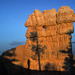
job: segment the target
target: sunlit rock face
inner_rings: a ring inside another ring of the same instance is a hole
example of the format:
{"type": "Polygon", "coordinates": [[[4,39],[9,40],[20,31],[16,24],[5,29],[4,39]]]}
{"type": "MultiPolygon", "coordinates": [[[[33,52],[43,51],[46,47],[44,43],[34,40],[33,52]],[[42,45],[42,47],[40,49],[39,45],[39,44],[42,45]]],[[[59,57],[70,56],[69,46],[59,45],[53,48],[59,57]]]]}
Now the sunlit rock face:
{"type": "Polygon", "coordinates": [[[39,70],[44,71],[42,70],[57,71],[67,71],[71,69],[72,67],[72,49],[71,40],[72,36],[71,38],[71,32],[72,34],[74,30],[73,29],[73,23],[75,20],[75,18],[74,11],[67,6],[61,6],[63,7],[59,8],[58,12],[56,12],[56,9],[49,10],[45,10],[41,13],[42,12],[38,10],[34,10],[34,11],[31,15],[30,14],[28,19],[25,23],[25,26],[29,28],[28,29],[25,35],[27,38],[27,40],[25,46],[20,46],[16,47],[15,51],[13,52],[16,54],[11,56],[11,57],[4,55],[5,58],[11,59],[15,59],[17,61],[12,61],[13,64],[21,66],[28,69],[35,70],[39,70]]]}
{"type": "Polygon", "coordinates": [[[26,33],[27,41],[25,47],[25,51],[26,59],[25,57],[26,61],[28,58],[30,61],[30,69],[37,70],[39,70],[41,68],[41,70],[48,70],[53,71],[51,70],[63,71],[71,69],[72,65],[72,63],[68,61],[72,61],[72,56],[71,37],[71,33],[73,33],[73,23],[75,20],[75,18],[74,11],[67,6],[62,6],[64,7],[59,8],[58,12],[56,12],[56,9],[48,10],[44,10],[42,14],[41,11],[37,10],[34,10],[34,11],[31,16],[30,14],[29,17],[25,24],[26,27],[28,27],[28,29],[26,33]],[[40,65],[40,68],[39,67],[40,65]]]}

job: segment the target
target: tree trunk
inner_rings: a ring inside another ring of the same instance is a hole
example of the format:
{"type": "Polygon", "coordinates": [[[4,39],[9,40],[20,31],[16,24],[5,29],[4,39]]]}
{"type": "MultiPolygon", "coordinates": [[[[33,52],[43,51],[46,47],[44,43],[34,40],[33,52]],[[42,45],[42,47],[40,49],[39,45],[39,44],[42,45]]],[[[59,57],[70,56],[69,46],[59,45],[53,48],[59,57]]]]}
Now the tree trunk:
{"type": "MultiPolygon", "coordinates": [[[[39,69],[41,72],[41,68],[40,59],[40,54],[38,50],[38,36],[37,38],[37,49],[38,57],[39,69]]],[[[37,33],[37,32],[36,31],[36,33],[37,33]]]]}

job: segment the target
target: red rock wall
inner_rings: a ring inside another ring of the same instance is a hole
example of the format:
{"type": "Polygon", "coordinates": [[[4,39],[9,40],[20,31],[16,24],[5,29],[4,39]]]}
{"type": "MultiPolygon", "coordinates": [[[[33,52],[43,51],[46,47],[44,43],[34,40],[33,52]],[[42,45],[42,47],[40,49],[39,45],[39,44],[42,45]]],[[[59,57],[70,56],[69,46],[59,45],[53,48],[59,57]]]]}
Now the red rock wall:
{"type": "MultiPolygon", "coordinates": [[[[33,10],[35,11],[30,15],[29,16],[28,20],[25,22],[25,26],[29,28],[28,29],[25,35],[27,38],[27,40],[25,46],[20,46],[16,47],[16,50],[14,52],[15,55],[9,56],[5,56],[4,54],[4,57],[9,59],[12,60],[14,59],[18,61],[12,61],[13,64],[21,66],[27,69],[30,68],[28,69],[35,70],[41,70],[58,71],[67,71],[71,69],[72,67],[72,49],[71,40],[72,36],[71,38],[71,32],[72,34],[74,30],[73,29],[73,22],[75,22],[75,18],[74,11],[67,6],[62,6],[64,7],[59,8],[58,12],[56,12],[56,9],[48,10],[44,10],[42,14],[41,11],[37,10],[33,10]]],[[[9,51],[10,54],[14,53],[11,51],[9,51]]],[[[6,63],[5,65],[7,66],[6,63]]]]}
{"type": "Polygon", "coordinates": [[[70,64],[71,64],[69,61],[68,65],[66,59],[71,61],[72,54],[71,37],[71,33],[73,33],[73,23],[75,20],[75,18],[74,11],[67,6],[62,6],[64,7],[59,8],[58,12],[56,12],[56,9],[48,10],[44,10],[42,14],[41,11],[37,10],[34,10],[33,14],[31,15],[29,15],[29,17],[25,24],[26,27],[28,27],[28,29],[26,33],[27,41],[25,47],[25,53],[26,57],[25,55],[26,60],[29,59],[30,61],[30,69],[37,70],[39,70],[38,53],[36,55],[36,48],[39,47],[39,49],[37,50],[41,50],[37,52],[39,52],[40,56],[40,60],[39,60],[40,62],[41,70],[53,70],[62,71],[69,70],[69,68],[71,68],[70,64]],[[45,29],[45,30],[43,29],[44,27],[45,29]],[[38,45],[37,43],[38,40],[38,45]]]}

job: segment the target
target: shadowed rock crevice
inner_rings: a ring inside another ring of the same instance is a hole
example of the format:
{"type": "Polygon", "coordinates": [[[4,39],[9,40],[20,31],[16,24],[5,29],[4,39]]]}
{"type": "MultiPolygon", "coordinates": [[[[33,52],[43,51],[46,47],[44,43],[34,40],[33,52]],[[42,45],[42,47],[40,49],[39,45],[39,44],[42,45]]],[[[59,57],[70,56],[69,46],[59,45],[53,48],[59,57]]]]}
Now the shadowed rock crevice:
{"type": "Polygon", "coordinates": [[[45,66],[45,70],[50,71],[54,71],[52,70],[56,71],[56,67],[55,64],[53,64],[47,63],[45,66]]]}

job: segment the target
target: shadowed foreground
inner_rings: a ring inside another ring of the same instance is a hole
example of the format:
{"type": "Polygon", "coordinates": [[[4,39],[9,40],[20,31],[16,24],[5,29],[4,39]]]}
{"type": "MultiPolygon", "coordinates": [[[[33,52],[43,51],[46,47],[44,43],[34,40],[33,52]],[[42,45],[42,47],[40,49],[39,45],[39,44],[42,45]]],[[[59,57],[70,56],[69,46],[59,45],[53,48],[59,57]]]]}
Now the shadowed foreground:
{"type": "MultiPolygon", "coordinates": [[[[75,66],[72,71],[73,72],[69,71],[71,72],[67,71],[62,72],[64,71],[60,72],[62,71],[50,71],[44,70],[46,71],[40,71],[27,69],[17,65],[12,64],[11,62],[14,61],[19,61],[17,60],[11,60],[7,59],[2,56],[0,56],[0,75],[75,75],[75,66]],[[4,61],[8,61],[6,63],[7,65],[9,65],[6,69],[6,66],[5,68],[4,61]],[[7,69],[8,67],[8,71],[7,69]],[[8,64],[7,63],[8,62],[8,64]]],[[[29,63],[28,64],[29,66],[29,63]]]]}

